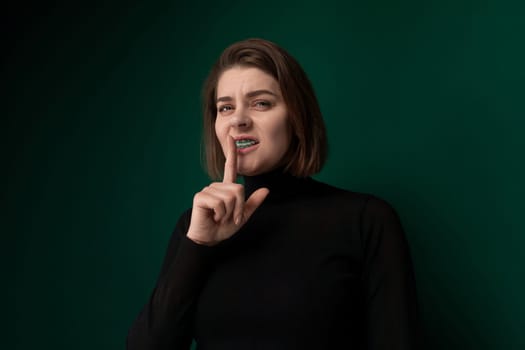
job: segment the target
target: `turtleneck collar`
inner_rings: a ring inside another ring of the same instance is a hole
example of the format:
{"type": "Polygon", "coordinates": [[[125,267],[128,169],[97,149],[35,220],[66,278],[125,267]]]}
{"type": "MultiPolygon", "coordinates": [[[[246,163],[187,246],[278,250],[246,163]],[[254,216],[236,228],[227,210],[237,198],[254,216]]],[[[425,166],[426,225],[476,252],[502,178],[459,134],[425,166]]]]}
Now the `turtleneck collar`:
{"type": "Polygon", "coordinates": [[[305,178],[300,178],[283,172],[283,169],[277,169],[270,172],[253,176],[244,176],[245,195],[247,199],[255,190],[264,187],[268,188],[270,192],[265,202],[273,202],[273,201],[292,197],[303,192],[313,180],[309,177],[305,178]]]}

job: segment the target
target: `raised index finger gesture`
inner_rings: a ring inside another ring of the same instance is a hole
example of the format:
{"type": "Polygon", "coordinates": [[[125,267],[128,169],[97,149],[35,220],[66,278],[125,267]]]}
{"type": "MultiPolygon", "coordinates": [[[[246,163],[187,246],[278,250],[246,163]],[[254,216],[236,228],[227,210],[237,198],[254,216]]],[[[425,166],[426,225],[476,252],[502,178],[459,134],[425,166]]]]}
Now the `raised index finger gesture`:
{"type": "Polygon", "coordinates": [[[235,140],[230,136],[228,136],[227,148],[227,152],[224,171],[223,183],[235,183],[237,176],[237,149],[235,144],[235,140]]]}
{"type": "Polygon", "coordinates": [[[236,183],[238,158],[237,149],[234,139],[229,136],[227,140],[226,157],[224,168],[224,172],[223,181],[212,183],[194,196],[194,202],[191,220],[187,235],[191,239],[199,243],[206,244],[215,244],[223,240],[228,238],[240,229],[242,225],[246,222],[265,199],[269,192],[268,188],[261,188],[252,193],[249,198],[245,201],[244,190],[244,186],[236,183]]]}

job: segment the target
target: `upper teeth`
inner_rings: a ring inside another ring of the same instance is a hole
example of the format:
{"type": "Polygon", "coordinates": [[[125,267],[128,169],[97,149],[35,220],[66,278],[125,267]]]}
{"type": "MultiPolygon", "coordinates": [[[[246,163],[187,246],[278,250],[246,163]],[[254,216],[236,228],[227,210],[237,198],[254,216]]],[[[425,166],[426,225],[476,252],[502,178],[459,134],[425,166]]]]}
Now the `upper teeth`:
{"type": "Polygon", "coordinates": [[[238,148],[244,148],[249,147],[257,143],[257,141],[249,139],[240,139],[242,140],[237,140],[235,141],[237,149],[238,148]]]}

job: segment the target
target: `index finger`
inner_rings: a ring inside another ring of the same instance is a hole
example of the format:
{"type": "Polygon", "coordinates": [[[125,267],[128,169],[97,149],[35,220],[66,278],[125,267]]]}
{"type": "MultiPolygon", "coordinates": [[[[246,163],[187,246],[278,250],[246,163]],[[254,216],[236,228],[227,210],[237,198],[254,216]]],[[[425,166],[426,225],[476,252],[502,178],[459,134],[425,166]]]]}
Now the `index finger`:
{"type": "Polygon", "coordinates": [[[230,136],[228,136],[227,148],[227,152],[224,171],[223,183],[233,183],[236,181],[237,173],[237,149],[235,144],[235,140],[230,136]]]}

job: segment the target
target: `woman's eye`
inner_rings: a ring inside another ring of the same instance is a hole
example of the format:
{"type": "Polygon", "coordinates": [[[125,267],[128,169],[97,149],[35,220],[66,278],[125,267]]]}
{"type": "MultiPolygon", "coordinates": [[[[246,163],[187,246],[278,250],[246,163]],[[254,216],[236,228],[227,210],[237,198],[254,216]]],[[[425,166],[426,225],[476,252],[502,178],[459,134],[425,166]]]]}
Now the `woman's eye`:
{"type": "Polygon", "coordinates": [[[255,107],[259,108],[260,109],[266,109],[270,107],[271,107],[271,103],[268,101],[255,101],[254,103],[255,107]]]}
{"type": "Polygon", "coordinates": [[[230,105],[223,105],[218,107],[218,111],[222,113],[227,112],[233,110],[233,107],[230,105]]]}

